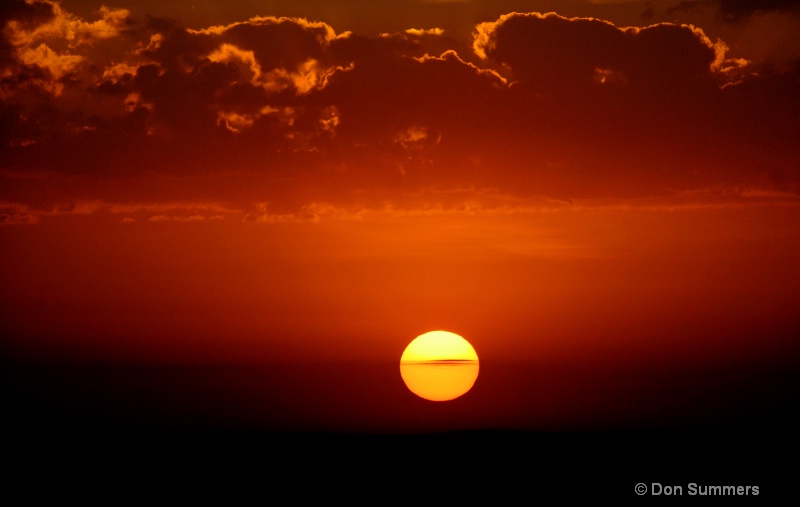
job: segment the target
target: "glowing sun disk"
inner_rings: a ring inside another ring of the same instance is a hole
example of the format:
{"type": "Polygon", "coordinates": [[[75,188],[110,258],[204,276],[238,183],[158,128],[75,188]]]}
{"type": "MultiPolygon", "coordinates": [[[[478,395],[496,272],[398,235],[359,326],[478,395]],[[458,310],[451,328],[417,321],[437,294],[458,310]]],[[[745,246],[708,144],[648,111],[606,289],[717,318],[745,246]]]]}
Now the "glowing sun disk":
{"type": "Polygon", "coordinates": [[[477,354],[469,342],[459,335],[444,331],[432,331],[419,336],[408,345],[401,357],[400,366],[401,377],[410,391],[422,398],[432,401],[447,401],[460,397],[471,389],[478,375],[479,365],[477,354]]]}

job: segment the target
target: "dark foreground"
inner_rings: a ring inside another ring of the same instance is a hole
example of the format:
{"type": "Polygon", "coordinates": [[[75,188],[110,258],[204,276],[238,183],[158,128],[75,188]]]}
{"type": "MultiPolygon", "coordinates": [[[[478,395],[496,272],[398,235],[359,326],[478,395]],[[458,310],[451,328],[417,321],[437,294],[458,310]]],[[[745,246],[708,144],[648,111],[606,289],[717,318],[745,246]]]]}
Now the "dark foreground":
{"type": "Polygon", "coordinates": [[[274,501],[277,495],[290,495],[294,502],[304,499],[360,499],[381,502],[394,498],[470,499],[475,495],[501,500],[516,499],[532,503],[546,499],[607,499],[638,498],[635,489],[640,482],[647,487],[646,496],[664,498],[669,487],[679,486],[682,497],[694,496],[701,486],[735,486],[740,495],[777,499],[796,498],[797,438],[765,431],[727,433],[679,431],[643,431],[588,433],[546,433],[500,430],[476,430],[404,435],[188,430],[115,431],[111,430],[34,432],[18,429],[3,436],[7,443],[4,461],[12,466],[5,483],[13,488],[23,488],[29,501],[39,498],[117,500],[143,497],[182,500],[215,496],[229,500],[274,501]]]}
{"type": "MultiPolygon", "coordinates": [[[[713,390],[715,385],[695,380],[674,399],[666,391],[646,404],[656,390],[648,386],[642,393],[598,388],[591,384],[549,401],[531,389],[515,397],[494,395],[489,378],[461,401],[437,405],[413,397],[392,374],[363,376],[354,369],[317,373],[321,377],[305,387],[291,387],[292,371],[265,374],[260,370],[121,370],[6,366],[3,371],[3,456],[6,492],[21,491],[29,504],[38,499],[82,499],[114,504],[127,499],[164,502],[216,498],[222,503],[297,503],[305,499],[329,501],[340,499],[385,504],[394,499],[480,499],[498,505],[572,499],[640,499],[635,487],[646,488],[645,498],[699,497],[702,492],[751,497],[778,499],[797,499],[798,418],[794,413],[798,383],[792,371],[776,376],[742,378],[751,389],[713,390]],[[595,426],[558,428],[555,417],[551,428],[534,426],[554,413],[566,420],[591,421],[595,426]],[[349,391],[324,380],[334,377],[348,382],[349,391]],[[611,420],[607,415],[624,412],[638,416],[611,420]],[[284,396],[286,390],[303,396],[284,396]]],[[[727,387],[742,375],[716,379],[727,387]]]]}

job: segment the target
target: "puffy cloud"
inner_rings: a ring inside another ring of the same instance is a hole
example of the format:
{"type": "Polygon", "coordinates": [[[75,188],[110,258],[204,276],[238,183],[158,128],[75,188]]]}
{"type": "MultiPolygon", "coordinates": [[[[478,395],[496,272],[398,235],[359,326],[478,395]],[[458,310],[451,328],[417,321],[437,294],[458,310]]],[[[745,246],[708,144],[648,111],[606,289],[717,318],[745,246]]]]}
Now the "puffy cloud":
{"type": "Polygon", "coordinates": [[[790,71],[795,62],[800,58],[800,39],[796,36],[800,28],[800,3],[793,0],[755,1],[741,1],[712,0],[703,2],[693,1],[680,2],[666,10],[666,14],[672,19],[679,19],[707,25],[736,50],[739,58],[744,58],[752,62],[751,68],[783,72],[790,71]]]}
{"type": "Polygon", "coordinates": [[[44,41],[56,39],[65,42],[71,47],[92,43],[96,40],[108,39],[117,36],[128,22],[129,11],[125,9],[114,9],[103,6],[98,11],[101,19],[91,22],[85,21],[62,9],[60,2],[45,0],[26,0],[27,7],[18,6],[3,28],[4,35],[9,42],[16,47],[29,47],[44,41]]]}
{"type": "Polygon", "coordinates": [[[136,73],[139,66],[128,62],[114,62],[106,67],[102,75],[102,80],[113,84],[117,84],[123,81],[131,79],[136,73]]]}
{"type": "Polygon", "coordinates": [[[341,112],[341,130],[359,138],[361,142],[378,143],[394,139],[398,126],[405,129],[415,124],[426,125],[435,131],[448,126],[454,132],[457,125],[479,127],[482,105],[498,102],[500,93],[507,85],[506,80],[493,71],[479,68],[462,60],[458,55],[451,51],[438,56],[409,57],[405,56],[368,61],[357,60],[351,70],[332,74],[328,80],[327,85],[319,94],[322,100],[335,104],[341,112]]]}
{"type": "MultiPolygon", "coordinates": [[[[37,194],[42,206],[52,205],[59,190],[111,202],[128,192],[155,193],[167,200],[172,192],[198,194],[192,197],[236,203],[236,209],[250,209],[255,202],[272,202],[270,209],[250,215],[253,220],[273,222],[299,217],[309,202],[374,206],[423,189],[496,188],[502,192],[564,200],[610,195],[639,196],[726,185],[792,193],[798,189],[796,134],[800,117],[796,72],[767,73],[694,25],[662,23],[644,27],[620,27],[604,20],[535,13],[513,13],[476,25],[472,56],[440,29],[409,29],[373,36],[337,32],[326,23],[297,18],[263,17],[202,29],[187,29],[173,21],[157,18],[133,19],[121,10],[101,10],[99,21],[84,21],[50,2],[21,3],[2,39],[11,54],[3,68],[0,149],[5,174],[44,171],[54,178],[23,182],[0,175],[0,199],[21,203],[37,194]],[[135,184],[126,189],[115,184],[123,175],[135,184]],[[124,28],[127,36],[101,39],[124,28]],[[86,186],[64,186],[74,177],[86,186]],[[196,183],[211,174],[215,183],[196,183]]],[[[139,223],[161,216],[190,218],[209,214],[155,212],[131,217],[139,223]]]]}
{"type": "Polygon", "coordinates": [[[260,66],[256,60],[253,51],[244,51],[231,44],[222,44],[217,50],[208,55],[208,59],[213,62],[238,62],[244,65],[245,70],[245,74],[250,74],[248,80],[256,84],[262,79],[262,71],[260,66]]]}
{"type": "Polygon", "coordinates": [[[440,28],[422,29],[417,29],[413,28],[405,30],[405,33],[410,35],[417,36],[434,35],[439,36],[444,34],[444,30],[440,28]]]}
{"type": "Polygon", "coordinates": [[[96,74],[106,63],[95,58],[105,50],[96,46],[95,42],[111,43],[129,24],[128,10],[103,7],[97,11],[98,21],[86,21],[64,9],[60,3],[47,0],[29,0],[25,2],[15,1],[5,4],[0,20],[0,97],[3,101],[0,114],[10,126],[0,137],[2,144],[0,151],[12,147],[28,147],[51,137],[86,132],[95,128],[88,117],[124,114],[124,106],[99,95],[87,94],[85,87],[100,77],[96,74]]]}
{"type": "Polygon", "coordinates": [[[339,37],[347,37],[346,33],[338,37],[332,27],[324,23],[313,22],[300,18],[255,17],[245,22],[240,22],[198,30],[187,29],[181,36],[187,47],[192,47],[199,52],[198,57],[206,56],[209,52],[207,48],[217,49],[223,44],[228,44],[246,52],[252,52],[253,61],[257,63],[265,73],[278,69],[293,73],[312,60],[323,63],[329,45],[339,37]]]}
{"type": "Polygon", "coordinates": [[[414,125],[397,134],[394,139],[395,142],[401,145],[405,148],[409,148],[419,144],[429,138],[428,133],[426,128],[418,125],[414,125]]]}
{"type": "Polygon", "coordinates": [[[16,83],[38,86],[56,96],[64,91],[64,78],[75,72],[86,57],[76,52],[96,41],[115,38],[128,23],[129,11],[125,9],[113,9],[103,6],[97,11],[101,19],[91,22],[83,20],[63,9],[60,3],[49,0],[26,0],[25,2],[13,1],[5,16],[0,16],[0,26],[3,36],[0,64],[5,80],[3,86],[8,94],[10,76],[18,77],[16,83]],[[26,75],[34,77],[25,80],[26,75]]]}
{"type": "Polygon", "coordinates": [[[722,65],[727,47],[721,42],[712,42],[701,29],[688,25],[659,24],[641,28],[636,27],[620,28],[606,21],[590,18],[566,18],[553,13],[513,14],[501,16],[497,21],[480,23],[476,28],[473,49],[478,56],[509,69],[516,80],[544,89],[571,90],[597,82],[615,82],[641,88],[657,87],[662,88],[684,86],[707,81],[722,65]],[[598,70],[610,79],[598,79],[598,70]]]}
{"type": "Polygon", "coordinates": [[[65,76],[75,71],[84,58],[80,55],[58,54],[42,42],[37,48],[26,48],[19,52],[19,59],[22,64],[26,66],[35,66],[44,71],[47,78],[42,80],[41,86],[55,95],[60,95],[63,90],[63,83],[59,81],[65,76]]]}

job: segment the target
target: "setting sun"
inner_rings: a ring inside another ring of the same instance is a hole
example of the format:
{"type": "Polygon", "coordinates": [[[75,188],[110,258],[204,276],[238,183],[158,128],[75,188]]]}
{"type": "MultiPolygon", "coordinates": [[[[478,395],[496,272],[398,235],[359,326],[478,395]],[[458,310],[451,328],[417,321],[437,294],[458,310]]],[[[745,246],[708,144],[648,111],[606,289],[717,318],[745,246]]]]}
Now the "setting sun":
{"type": "Polygon", "coordinates": [[[479,370],[478,356],[470,343],[459,335],[445,331],[432,331],[416,337],[406,348],[401,358],[400,365],[401,376],[409,390],[421,398],[432,401],[447,401],[460,397],[471,389],[477,378],[479,370]]]}

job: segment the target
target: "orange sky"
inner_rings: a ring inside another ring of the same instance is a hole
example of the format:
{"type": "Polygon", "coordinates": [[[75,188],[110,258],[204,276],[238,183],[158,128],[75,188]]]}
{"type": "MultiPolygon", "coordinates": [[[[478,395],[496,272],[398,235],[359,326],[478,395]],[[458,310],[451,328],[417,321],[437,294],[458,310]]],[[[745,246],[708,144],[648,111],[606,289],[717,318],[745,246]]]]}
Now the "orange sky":
{"type": "Polygon", "coordinates": [[[0,214],[3,356],[10,360],[263,363],[398,359],[409,340],[428,330],[447,329],[469,338],[482,360],[566,360],[686,364],[705,361],[785,361],[797,357],[800,238],[800,42],[800,13],[793,2],[738,2],[490,1],[306,2],[124,2],[64,1],[7,2],[0,12],[0,214]]]}

